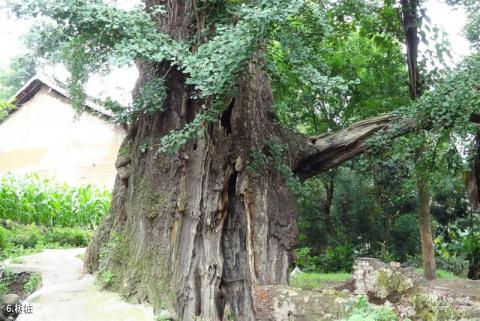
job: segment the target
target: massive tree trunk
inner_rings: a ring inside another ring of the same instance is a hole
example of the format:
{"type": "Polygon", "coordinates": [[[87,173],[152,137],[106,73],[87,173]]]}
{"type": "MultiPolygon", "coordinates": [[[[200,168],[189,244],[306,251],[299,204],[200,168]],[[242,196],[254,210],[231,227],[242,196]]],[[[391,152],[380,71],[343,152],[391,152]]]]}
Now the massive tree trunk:
{"type": "MultiPolygon", "coordinates": [[[[358,123],[338,133],[308,139],[285,130],[274,120],[272,91],[262,65],[261,55],[250,61],[237,82],[238,95],[225,100],[225,110],[216,123],[204,124],[203,134],[193,141],[184,145],[176,154],[158,153],[157,148],[160,138],[190,122],[208,100],[193,100],[194,88],[185,84],[186,76],[167,62],[157,63],[137,62],[140,73],[138,85],[158,76],[164,78],[167,94],[164,111],[153,115],[143,114],[130,131],[121,148],[117,163],[118,173],[113,193],[111,210],[97,231],[87,251],[85,262],[87,270],[101,274],[108,271],[113,277],[113,286],[124,295],[142,301],[148,300],[161,315],[167,310],[173,311],[176,319],[190,321],[197,316],[209,320],[222,320],[226,310],[231,311],[237,320],[270,320],[271,316],[263,314],[261,301],[265,299],[265,293],[261,291],[263,285],[286,285],[288,281],[288,267],[292,259],[297,235],[295,201],[284,176],[273,168],[263,166],[261,174],[251,170],[254,164],[251,154],[253,148],[269,153],[269,141],[288,145],[283,161],[303,180],[334,167],[362,152],[367,148],[366,140],[379,131],[388,130],[391,122],[399,119],[394,115],[385,115],[358,123]]],[[[192,7],[195,1],[179,0],[150,0],[146,5],[164,4],[167,12],[158,22],[158,28],[176,40],[183,40],[191,37],[194,12],[192,7]]],[[[414,129],[414,121],[402,123],[397,135],[414,129]]]]}
{"type": "MultiPolygon", "coordinates": [[[[259,320],[254,300],[256,286],[270,284],[288,284],[288,270],[297,236],[295,201],[282,174],[268,167],[258,176],[246,168],[253,147],[261,148],[268,154],[267,141],[288,142],[295,138],[274,122],[272,93],[260,59],[249,63],[237,84],[238,95],[229,99],[218,122],[205,125],[204,133],[197,139],[185,145],[175,154],[158,153],[156,148],[139,148],[147,146],[158,146],[159,138],[191,121],[196,113],[201,111],[202,101],[192,100],[193,88],[185,84],[186,77],[166,62],[154,65],[150,63],[138,62],[140,72],[139,85],[152,77],[164,77],[168,95],[165,111],[152,116],[143,114],[124,142],[117,163],[118,172],[110,212],[96,233],[87,251],[86,266],[91,271],[112,273],[114,286],[124,295],[153,303],[156,313],[173,310],[179,320],[193,320],[196,315],[206,320],[222,320],[227,306],[237,320],[259,320]]],[[[177,40],[186,38],[192,18],[191,1],[166,1],[167,13],[158,26],[177,40]]],[[[285,161],[291,165],[293,158],[286,155],[285,161]]]]}
{"type": "MultiPolygon", "coordinates": [[[[327,170],[364,151],[367,147],[366,140],[377,132],[389,128],[388,124],[398,117],[387,115],[359,123],[334,135],[308,139],[282,129],[273,119],[273,99],[269,83],[261,66],[261,61],[250,63],[238,83],[239,95],[230,100],[227,108],[218,121],[207,125],[203,136],[185,145],[174,155],[158,153],[156,149],[144,148],[156,145],[162,136],[185,125],[201,108],[200,103],[190,99],[193,89],[183,83],[186,77],[166,63],[155,66],[143,63],[138,64],[141,82],[154,75],[165,75],[169,69],[166,84],[168,89],[167,108],[155,116],[143,115],[124,141],[116,164],[118,171],[110,212],[98,229],[87,251],[85,262],[87,270],[101,274],[109,271],[113,276],[114,287],[123,295],[152,303],[157,313],[163,315],[166,310],[173,311],[179,320],[192,320],[196,315],[208,320],[222,320],[225,310],[231,311],[237,320],[271,320],[271,316],[265,315],[262,303],[266,300],[262,285],[286,285],[288,280],[288,267],[294,255],[293,251],[297,236],[295,199],[287,186],[285,177],[273,168],[263,167],[260,175],[247,169],[247,162],[252,162],[251,155],[252,148],[259,148],[269,154],[267,140],[290,144],[283,160],[303,179],[327,170]]],[[[406,131],[411,130],[411,123],[404,125],[406,131]]]]}
{"type": "MultiPolygon", "coordinates": [[[[273,100],[271,91],[264,73],[256,63],[250,63],[245,77],[239,79],[239,95],[229,103],[228,108],[217,123],[208,125],[204,136],[184,146],[174,155],[160,154],[155,150],[140,151],[141,144],[154,145],[160,137],[190,121],[195,113],[200,110],[200,105],[190,99],[192,89],[184,84],[185,76],[172,69],[166,79],[168,91],[167,110],[153,117],[143,115],[124,143],[122,150],[127,152],[119,157],[118,165],[124,177],[117,177],[110,214],[99,229],[89,249],[87,261],[91,269],[112,271],[117,286],[123,294],[152,302],[157,312],[164,308],[173,308],[180,320],[191,320],[195,315],[211,320],[221,320],[227,304],[238,320],[254,320],[256,316],[253,298],[256,285],[271,284],[287,284],[288,275],[287,271],[297,235],[294,198],[286,186],[284,177],[269,168],[259,177],[245,169],[253,146],[262,148],[267,140],[285,141],[284,133],[271,119],[273,100]],[[104,255],[106,260],[98,262],[104,255]]],[[[164,75],[170,67],[166,64],[157,67],[157,75],[164,75]]],[[[149,65],[139,64],[140,71],[149,65]]],[[[141,79],[149,73],[141,72],[141,79]]]]}
{"type": "MultiPolygon", "coordinates": [[[[86,254],[85,263],[87,269],[100,275],[107,272],[113,275],[112,285],[123,295],[152,303],[157,314],[164,315],[167,310],[174,312],[176,319],[190,321],[197,316],[207,320],[222,320],[226,310],[231,311],[237,320],[263,320],[271,317],[263,314],[257,298],[264,298],[263,292],[256,292],[263,285],[286,285],[288,281],[288,268],[291,261],[297,236],[295,199],[287,186],[286,178],[274,168],[263,166],[260,174],[248,169],[255,166],[251,153],[254,148],[269,154],[268,141],[289,145],[282,160],[304,178],[328,169],[363,151],[366,145],[362,141],[384,127],[395,117],[390,114],[350,129],[350,134],[332,138],[322,137],[311,140],[284,130],[274,119],[272,92],[262,64],[261,54],[256,59],[252,59],[238,78],[236,88],[238,93],[235,97],[225,98],[225,110],[217,122],[204,124],[203,133],[195,140],[186,144],[173,155],[157,151],[160,138],[192,121],[209,99],[194,100],[194,87],[185,84],[186,76],[167,61],[160,63],[137,61],[140,74],[137,88],[150,79],[163,77],[167,91],[164,111],[153,115],[143,114],[131,129],[121,148],[117,163],[118,174],[113,192],[111,210],[96,232],[86,254]],[[334,149],[341,148],[310,167],[305,159],[314,157],[323,148],[334,149]],[[355,152],[348,149],[350,144],[355,144],[355,152]]],[[[191,38],[197,13],[193,7],[196,1],[178,0],[150,0],[146,7],[164,3],[167,13],[156,21],[159,29],[178,41],[191,38]]]]}

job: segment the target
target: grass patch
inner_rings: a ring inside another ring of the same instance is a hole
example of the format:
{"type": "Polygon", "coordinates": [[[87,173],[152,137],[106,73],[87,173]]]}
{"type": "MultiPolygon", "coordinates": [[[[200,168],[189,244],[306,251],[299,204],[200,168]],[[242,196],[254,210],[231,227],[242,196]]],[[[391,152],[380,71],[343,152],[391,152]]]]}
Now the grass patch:
{"type": "Polygon", "coordinates": [[[40,288],[42,282],[41,273],[35,273],[26,272],[14,273],[8,268],[4,270],[1,280],[0,278],[0,294],[13,293],[19,295],[23,299],[40,288]]]}
{"type": "Polygon", "coordinates": [[[24,263],[24,259],[23,256],[17,256],[19,257],[14,257],[11,259],[11,263],[16,264],[22,264],[24,263]]]}
{"type": "Polygon", "coordinates": [[[399,321],[394,311],[391,307],[383,306],[377,306],[368,303],[367,299],[365,297],[361,297],[350,315],[340,321],[399,321]]]}
{"type": "MultiPolygon", "coordinates": [[[[449,271],[438,269],[436,272],[437,279],[444,280],[458,280],[467,279],[458,276],[449,271]]],[[[423,268],[417,268],[417,271],[418,273],[423,275],[423,268]]]]}
{"type": "Polygon", "coordinates": [[[306,290],[310,290],[324,286],[328,282],[343,282],[351,278],[351,274],[342,272],[330,273],[319,273],[313,272],[311,273],[303,272],[296,275],[290,279],[290,285],[294,287],[300,288],[306,290]]]}
{"type": "Polygon", "coordinates": [[[40,273],[33,273],[29,278],[27,282],[24,285],[25,292],[28,294],[30,294],[34,292],[40,288],[42,279],[40,273]]]}

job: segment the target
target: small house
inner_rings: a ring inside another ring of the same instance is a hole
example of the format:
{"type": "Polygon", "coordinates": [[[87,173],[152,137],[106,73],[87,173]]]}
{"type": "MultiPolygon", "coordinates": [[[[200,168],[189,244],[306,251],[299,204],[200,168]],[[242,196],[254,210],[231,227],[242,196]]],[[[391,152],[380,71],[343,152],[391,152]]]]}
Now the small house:
{"type": "Polygon", "coordinates": [[[116,173],[115,162],[119,148],[126,134],[126,130],[121,126],[113,122],[110,113],[91,101],[86,102],[85,111],[79,115],[71,104],[66,91],[60,83],[45,76],[37,75],[32,78],[15,94],[14,101],[16,108],[0,125],[0,175],[7,173],[19,174],[36,173],[43,177],[51,177],[60,182],[76,185],[91,183],[109,188],[113,186],[116,173]]]}

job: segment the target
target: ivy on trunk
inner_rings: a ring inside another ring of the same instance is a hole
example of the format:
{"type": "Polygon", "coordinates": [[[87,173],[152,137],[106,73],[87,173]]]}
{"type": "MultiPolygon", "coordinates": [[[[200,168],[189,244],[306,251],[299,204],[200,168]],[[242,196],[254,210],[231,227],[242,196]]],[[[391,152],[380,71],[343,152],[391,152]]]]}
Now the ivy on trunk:
{"type": "MultiPolygon", "coordinates": [[[[85,96],[81,89],[90,72],[105,71],[112,60],[123,62],[135,61],[140,74],[134,94],[135,104],[125,109],[111,100],[109,105],[129,126],[129,133],[122,145],[116,165],[118,170],[110,212],[96,232],[85,257],[85,269],[101,274],[109,273],[114,287],[123,295],[152,303],[158,315],[171,311],[178,320],[190,321],[196,317],[221,321],[228,311],[239,321],[270,319],[263,313],[265,304],[275,300],[264,287],[288,284],[288,268],[295,256],[294,251],[297,235],[295,198],[289,186],[339,165],[351,158],[419,128],[432,130],[464,124],[455,120],[476,114],[470,103],[478,98],[478,92],[464,85],[480,79],[478,59],[472,59],[473,69],[466,67],[408,109],[360,121],[341,131],[310,138],[284,128],[276,119],[272,91],[265,69],[265,38],[273,25],[278,28],[290,19],[307,11],[317,13],[318,7],[308,1],[268,0],[252,2],[232,1],[148,0],[142,10],[125,11],[102,3],[79,0],[47,1],[31,0],[16,3],[12,8],[20,15],[48,15],[54,23],[40,30],[40,34],[61,35],[48,41],[40,49],[65,62],[72,74],[69,87],[73,103],[80,107],[85,96]],[[446,112],[441,104],[445,96],[452,97],[461,112],[443,117],[446,112]],[[431,118],[436,113],[443,115],[437,120],[431,118]],[[431,109],[418,108],[428,104],[431,109]],[[380,141],[371,142],[373,136],[380,141]]],[[[319,71],[307,66],[301,71],[320,81],[319,71]]]]}

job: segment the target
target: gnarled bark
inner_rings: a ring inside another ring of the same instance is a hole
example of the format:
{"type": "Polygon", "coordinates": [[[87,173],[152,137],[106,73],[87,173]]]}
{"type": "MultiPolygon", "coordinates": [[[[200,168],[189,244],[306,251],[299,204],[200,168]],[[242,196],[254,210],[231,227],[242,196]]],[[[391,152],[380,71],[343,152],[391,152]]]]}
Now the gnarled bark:
{"type": "MultiPolygon", "coordinates": [[[[206,124],[203,136],[185,145],[175,154],[157,153],[160,138],[192,121],[204,102],[192,99],[193,88],[185,84],[186,76],[167,62],[157,63],[137,62],[140,73],[138,85],[153,77],[164,77],[167,94],[164,111],[151,115],[143,113],[123,143],[117,163],[118,173],[113,193],[111,210],[95,234],[85,257],[86,269],[102,274],[108,271],[113,275],[113,285],[123,295],[152,303],[157,314],[167,310],[173,311],[176,319],[190,321],[196,316],[209,320],[222,320],[227,306],[233,313],[236,320],[257,320],[263,318],[257,299],[257,290],[266,285],[286,285],[288,278],[287,270],[292,257],[297,236],[296,219],[296,204],[283,176],[273,168],[268,168],[259,175],[249,172],[246,165],[251,159],[252,148],[265,148],[267,140],[290,144],[285,160],[302,180],[336,166],[361,153],[367,148],[366,140],[379,131],[390,129],[397,116],[389,114],[360,122],[340,132],[309,139],[282,129],[274,120],[272,93],[260,59],[249,64],[237,83],[238,95],[230,98],[224,112],[216,123],[206,124]]],[[[192,32],[194,0],[149,0],[146,7],[164,3],[167,13],[156,21],[159,28],[177,40],[188,39],[192,32]]],[[[414,129],[414,122],[401,122],[401,133],[414,129]]]]}
{"type": "Polygon", "coordinates": [[[252,146],[261,146],[265,140],[281,140],[282,131],[267,117],[274,102],[264,74],[256,65],[250,64],[247,76],[239,81],[240,95],[232,101],[222,121],[208,126],[204,137],[186,145],[175,155],[159,154],[154,150],[142,152],[139,147],[146,142],[151,145],[174,128],[179,128],[187,122],[190,115],[201,109],[190,98],[189,88],[183,84],[184,78],[179,72],[171,72],[167,80],[169,91],[166,111],[154,117],[142,116],[137,128],[131,132],[124,144],[128,153],[130,172],[126,178],[117,177],[110,214],[99,229],[89,249],[86,261],[91,270],[108,270],[113,273],[118,290],[123,294],[152,302],[158,312],[164,308],[172,308],[180,320],[191,320],[195,315],[211,320],[221,320],[227,304],[238,320],[255,320],[254,286],[270,284],[287,284],[287,270],[297,236],[295,202],[281,175],[273,170],[258,177],[250,174],[245,168],[252,146]]]}
{"type": "MultiPolygon", "coordinates": [[[[261,176],[253,175],[245,168],[253,147],[262,148],[266,141],[285,141],[286,132],[273,121],[273,98],[267,77],[261,67],[261,61],[249,62],[243,77],[238,78],[238,96],[231,98],[218,122],[206,125],[203,136],[185,145],[174,155],[157,152],[158,140],[172,130],[182,128],[199,112],[204,101],[192,100],[193,88],[185,84],[186,76],[165,62],[158,64],[138,62],[139,85],[152,77],[165,77],[167,92],[165,110],[153,116],[143,114],[124,142],[117,164],[118,170],[110,212],[97,231],[88,249],[85,261],[88,270],[103,273],[108,270],[113,276],[113,284],[123,295],[152,303],[157,313],[167,310],[173,311],[176,319],[191,321],[197,316],[207,320],[222,320],[227,305],[237,320],[255,320],[257,310],[254,300],[256,286],[271,284],[287,285],[287,272],[297,235],[295,201],[281,174],[270,168],[261,176]]],[[[192,1],[149,1],[146,5],[165,4],[167,13],[158,23],[160,29],[178,40],[187,38],[192,20],[192,1]]]]}

